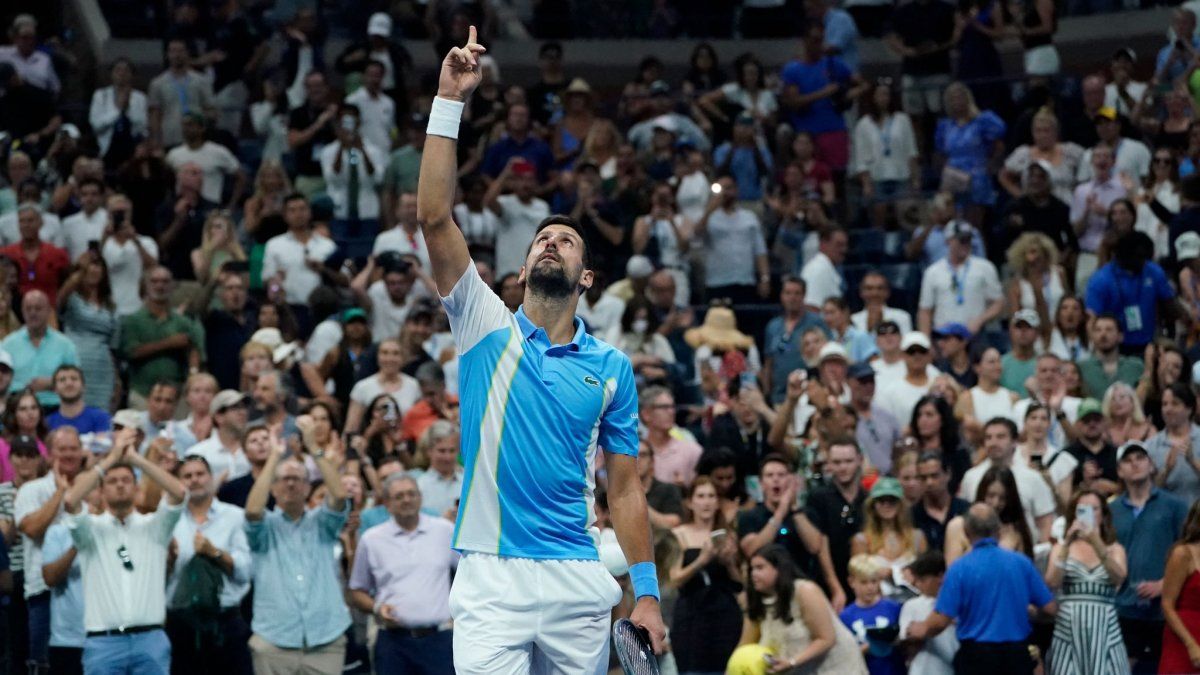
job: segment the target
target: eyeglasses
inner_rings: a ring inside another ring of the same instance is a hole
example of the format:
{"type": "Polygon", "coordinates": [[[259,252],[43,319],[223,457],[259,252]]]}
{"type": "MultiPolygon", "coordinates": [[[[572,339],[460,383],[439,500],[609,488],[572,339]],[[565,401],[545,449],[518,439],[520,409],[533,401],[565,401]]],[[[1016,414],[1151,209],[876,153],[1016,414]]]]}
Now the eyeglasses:
{"type": "Polygon", "coordinates": [[[922,348],[917,347],[913,347],[905,351],[906,354],[911,355],[925,355],[929,353],[929,350],[922,348]]]}
{"type": "Polygon", "coordinates": [[[898,327],[890,325],[882,326],[877,328],[877,335],[881,335],[898,334],[899,332],[898,327]]]}
{"type": "Polygon", "coordinates": [[[1173,158],[1169,156],[1163,156],[1159,157],[1154,157],[1153,160],[1156,164],[1157,163],[1169,164],[1173,162],[1173,158]]]}
{"type": "Polygon", "coordinates": [[[123,567],[128,571],[133,571],[134,567],[126,546],[123,543],[116,551],[118,557],[121,561],[123,567]]]}

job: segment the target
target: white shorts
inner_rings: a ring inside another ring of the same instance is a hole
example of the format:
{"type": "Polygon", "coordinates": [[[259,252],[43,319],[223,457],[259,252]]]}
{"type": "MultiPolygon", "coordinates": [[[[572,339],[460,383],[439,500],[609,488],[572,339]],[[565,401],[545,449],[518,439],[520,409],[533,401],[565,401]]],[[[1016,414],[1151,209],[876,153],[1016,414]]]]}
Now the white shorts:
{"type": "Polygon", "coordinates": [[[611,609],[620,599],[623,591],[599,561],[504,558],[487,554],[467,553],[459,563],[448,601],[454,621],[453,647],[455,671],[460,674],[501,675],[535,673],[591,674],[607,664],[611,609]]]}

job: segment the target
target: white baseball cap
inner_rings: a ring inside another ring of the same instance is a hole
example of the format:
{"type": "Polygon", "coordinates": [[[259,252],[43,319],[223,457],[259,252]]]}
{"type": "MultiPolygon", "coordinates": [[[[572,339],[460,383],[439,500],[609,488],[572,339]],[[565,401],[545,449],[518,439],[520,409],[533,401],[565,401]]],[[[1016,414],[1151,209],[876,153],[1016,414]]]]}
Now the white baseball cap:
{"type": "Polygon", "coordinates": [[[928,351],[932,350],[932,345],[929,338],[923,332],[917,331],[910,331],[902,338],[900,347],[902,351],[906,351],[912,347],[921,347],[928,351]]]}
{"type": "Polygon", "coordinates": [[[371,15],[368,22],[367,33],[370,36],[390,37],[392,33],[392,19],[386,12],[378,12],[371,15]]]}
{"type": "Polygon", "coordinates": [[[1175,241],[1176,259],[1181,262],[1191,259],[1200,258],[1200,234],[1193,231],[1183,232],[1175,241]]]}
{"type": "Polygon", "coordinates": [[[823,363],[829,359],[839,359],[848,363],[850,360],[847,351],[844,346],[837,342],[828,342],[819,349],[818,358],[818,364],[823,363]]]}

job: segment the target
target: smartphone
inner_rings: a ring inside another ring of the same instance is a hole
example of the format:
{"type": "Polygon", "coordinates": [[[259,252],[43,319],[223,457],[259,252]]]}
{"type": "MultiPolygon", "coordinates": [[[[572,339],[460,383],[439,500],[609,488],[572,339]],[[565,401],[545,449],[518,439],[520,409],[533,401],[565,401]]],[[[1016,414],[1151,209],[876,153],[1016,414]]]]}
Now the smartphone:
{"type": "Polygon", "coordinates": [[[1096,527],[1095,514],[1095,510],[1092,505],[1082,504],[1076,506],[1076,512],[1075,516],[1076,520],[1082,522],[1085,528],[1089,531],[1096,527]]]}
{"type": "Polygon", "coordinates": [[[89,240],[87,246],[89,251],[97,253],[100,251],[100,246],[98,240],[93,239],[89,240]]]}
{"type": "Polygon", "coordinates": [[[710,538],[715,542],[713,543],[718,543],[723,540],[726,535],[727,537],[727,529],[715,529],[710,534],[710,538]]]}
{"type": "Polygon", "coordinates": [[[1043,466],[1043,456],[1035,454],[1030,457],[1031,464],[1036,468],[1040,470],[1043,466]]]}
{"type": "Polygon", "coordinates": [[[127,215],[126,211],[122,209],[116,209],[110,212],[113,224],[115,225],[120,225],[124,223],[127,215]]]}

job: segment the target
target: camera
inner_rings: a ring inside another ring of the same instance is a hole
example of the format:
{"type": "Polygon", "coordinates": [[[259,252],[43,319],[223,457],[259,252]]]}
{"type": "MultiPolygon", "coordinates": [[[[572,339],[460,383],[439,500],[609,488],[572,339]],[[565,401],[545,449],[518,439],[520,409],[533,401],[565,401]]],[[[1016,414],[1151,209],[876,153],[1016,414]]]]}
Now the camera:
{"type": "Polygon", "coordinates": [[[111,212],[112,221],[115,227],[124,224],[127,217],[127,211],[120,209],[116,209],[111,212]]]}

